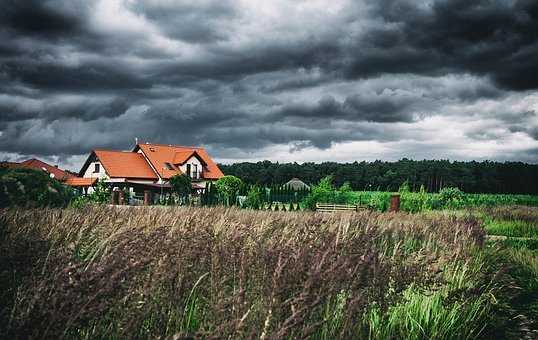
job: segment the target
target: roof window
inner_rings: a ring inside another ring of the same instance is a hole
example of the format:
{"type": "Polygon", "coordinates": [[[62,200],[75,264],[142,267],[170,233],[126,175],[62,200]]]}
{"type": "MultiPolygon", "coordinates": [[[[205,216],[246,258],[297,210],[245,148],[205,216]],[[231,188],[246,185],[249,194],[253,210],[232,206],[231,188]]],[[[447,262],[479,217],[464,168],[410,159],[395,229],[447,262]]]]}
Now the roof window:
{"type": "Polygon", "coordinates": [[[151,147],[148,149],[152,152],[155,152],[155,148],[151,147]]]}
{"type": "Polygon", "coordinates": [[[164,163],[166,168],[169,170],[174,170],[173,166],[168,162],[166,162],[164,163]]]}

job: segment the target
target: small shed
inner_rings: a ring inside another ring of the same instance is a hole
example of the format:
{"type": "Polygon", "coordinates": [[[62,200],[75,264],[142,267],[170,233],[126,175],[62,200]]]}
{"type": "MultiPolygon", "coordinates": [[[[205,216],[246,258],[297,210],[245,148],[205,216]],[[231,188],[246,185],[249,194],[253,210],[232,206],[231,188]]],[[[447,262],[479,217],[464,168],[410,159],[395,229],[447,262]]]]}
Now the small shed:
{"type": "Polygon", "coordinates": [[[296,191],[306,189],[310,189],[309,185],[308,185],[301,180],[297,178],[292,178],[292,179],[283,185],[283,187],[288,187],[296,191]]]}

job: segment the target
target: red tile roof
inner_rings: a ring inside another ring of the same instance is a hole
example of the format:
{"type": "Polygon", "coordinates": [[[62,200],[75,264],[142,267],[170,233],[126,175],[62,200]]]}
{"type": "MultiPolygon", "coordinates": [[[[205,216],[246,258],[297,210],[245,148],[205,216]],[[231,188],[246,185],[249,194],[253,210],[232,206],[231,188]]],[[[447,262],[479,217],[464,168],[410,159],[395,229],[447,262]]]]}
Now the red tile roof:
{"type": "Polygon", "coordinates": [[[35,169],[42,170],[50,174],[53,174],[55,179],[62,181],[74,176],[67,172],[60,169],[55,166],[50,165],[40,160],[36,159],[30,159],[20,163],[21,166],[25,168],[30,168],[35,169]]]}
{"type": "Polygon", "coordinates": [[[164,179],[168,179],[173,176],[182,173],[175,165],[172,170],[168,169],[165,163],[176,164],[181,164],[181,161],[185,162],[190,158],[193,153],[196,153],[205,165],[202,172],[202,178],[207,179],[218,179],[223,176],[223,173],[209,156],[204,148],[196,147],[188,147],[172,145],[152,144],[147,143],[145,144],[137,144],[134,149],[135,152],[141,149],[144,154],[150,162],[155,170],[159,173],[160,177],[164,179]]]}
{"type": "Polygon", "coordinates": [[[93,151],[110,177],[132,178],[145,179],[151,179],[156,180],[158,178],[145,159],[144,156],[138,153],[121,151],[95,150],[93,151]]]}
{"type": "Polygon", "coordinates": [[[65,184],[75,187],[86,186],[92,186],[97,182],[97,178],[87,178],[75,177],[71,177],[65,181],[65,184]]]}

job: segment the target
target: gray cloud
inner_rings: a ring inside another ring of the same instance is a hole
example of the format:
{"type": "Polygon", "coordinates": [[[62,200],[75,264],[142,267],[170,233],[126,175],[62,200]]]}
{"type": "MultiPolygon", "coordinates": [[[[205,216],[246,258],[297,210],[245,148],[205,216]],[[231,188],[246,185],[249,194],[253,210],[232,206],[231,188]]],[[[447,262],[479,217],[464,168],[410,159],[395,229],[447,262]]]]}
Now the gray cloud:
{"type": "Polygon", "coordinates": [[[165,35],[171,38],[194,43],[213,43],[220,40],[227,40],[229,32],[222,27],[226,22],[235,18],[237,14],[232,1],[206,2],[202,1],[198,2],[167,2],[140,1],[135,3],[130,4],[130,8],[136,13],[145,17],[160,27],[165,35]]]}
{"type": "Polygon", "coordinates": [[[274,2],[265,6],[230,1],[168,2],[144,1],[7,1],[0,4],[0,153],[19,156],[30,155],[68,159],[97,147],[128,149],[136,137],[154,142],[207,145],[219,155],[255,158],[267,156],[266,150],[282,150],[299,158],[312,159],[306,152],[312,148],[331,159],[336,148],[356,142],[372,142],[396,148],[389,154],[410,157],[423,155],[417,148],[427,144],[441,157],[461,157],[459,138],[478,150],[475,156],[536,161],[537,117],[538,4],[531,0],[509,1],[339,1],[316,3],[274,2]],[[503,147],[486,153],[483,144],[501,140],[503,147]]]}
{"type": "Polygon", "coordinates": [[[361,40],[358,48],[365,48],[366,52],[353,60],[349,66],[349,76],[358,76],[389,72],[399,73],[403,72],[437,74],[442,73],[467,71],[490,76],[504,87],[517,90],[538,88],[538,81],[531,75],[538,71],[535,61],[538,56],[538,44],[536,32],[538,31],[538,3],[532,0],[512,1],[468,1],[462,0],[425,2],[386,0],[377,2],[375,12],[382,17],[386,24],[382,28],[365,35],[361,40]]]}
{"type": "Polygon", "coordinates": [[[28,1],[6,0],[0,6],[0,21],[3,23],[4,29],[14,31],[21,34],[35,36],[43,38],[61,38],[68,32],[72,33],[77,31],[80,27],[80,18],[75,17],[77,13],[70,13],[65,7],[60,9],[57,2],[49,1],[28,1]]]}

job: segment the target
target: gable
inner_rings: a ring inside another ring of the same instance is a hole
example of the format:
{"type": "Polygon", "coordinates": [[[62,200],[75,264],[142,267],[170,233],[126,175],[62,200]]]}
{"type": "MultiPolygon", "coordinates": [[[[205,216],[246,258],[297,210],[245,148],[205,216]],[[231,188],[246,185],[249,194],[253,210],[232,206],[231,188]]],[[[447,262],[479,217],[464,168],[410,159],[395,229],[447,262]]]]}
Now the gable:
{"type": "Polygon", "coordinates": [[[202,178],[207,179],[217,179],[223,176],[222,172],[209,156],[205,150],[206,149],[195,147],[186,147],[170,145],[155,144],[146,144],[137,144],[133,151],[137,153],[140,149],[150,162],[152,166],[159,174],[161,178],[168,179],[175,175],[183,173],[176,165],[184,163],[187,161],[194,155],[198,158],[203,165],[202,178]],[[169,168],[166,163],[172,164],[172,169],[169,168]]]}
{"type": "Polygon", "coordinates": [[[186,163],[191,162],[194,160],[192,159],[197,159],[203,166],[207,166],[207,164],[203,159],[198,153],[196,150],[185,150],[183,151],[175,152],[173,164],[178,165],[182,165],[186,163]]]}

